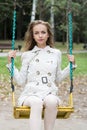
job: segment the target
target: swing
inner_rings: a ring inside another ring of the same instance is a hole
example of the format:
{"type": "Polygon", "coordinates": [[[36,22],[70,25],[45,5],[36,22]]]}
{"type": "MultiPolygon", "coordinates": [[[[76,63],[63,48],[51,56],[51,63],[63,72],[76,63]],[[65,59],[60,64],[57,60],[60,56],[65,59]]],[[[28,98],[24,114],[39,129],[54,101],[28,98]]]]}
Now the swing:
{"type": "MultiPolygon", "coordinates": [[[[15,95],[14,93],[15,89],[13,84],[13,80],[14,66],[14,58],[12,58],[11,61],[11,80],[12,96],[13,112],[13,114],[14,118],[18,119],[22,119],[25,118],[25,119],[29,118],[30,114],[30,110],[31,108],[27,106],[16,106],[15,99],[15,95]]],[[[71,84],[69,97],[69,101],[68,106],[58,106],[57,109],[58,110],[57,114],[57,118],[60,118],[58,119],[63,118],[61,119],[69,118],[70,114],[74,112],[73,101],[73,97],[72,93],[73,89],[73,83],[72,68],[72,64],[70,61],[70,78],[71,84]]],[[[72,54],[72,17],[71,12],[68,13],[69,27],[69,49],[71,56],[72,54]]],[[[13,20],[13,27],[12,42],[12,50],[14,50],[15,38],[16,21],[16,5],[14,5],[13,20]]],[[[42,118],[44,118],[44,111],[45,107],[44,109],[43,107],[42,118]]]]}

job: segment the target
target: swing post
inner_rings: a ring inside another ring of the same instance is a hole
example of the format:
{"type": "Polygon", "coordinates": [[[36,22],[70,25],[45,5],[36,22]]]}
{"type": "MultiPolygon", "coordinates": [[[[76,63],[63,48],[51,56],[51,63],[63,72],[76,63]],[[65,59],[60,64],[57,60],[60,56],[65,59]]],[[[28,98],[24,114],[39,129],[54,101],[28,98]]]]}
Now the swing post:
{"type": "Polygon", "coordinates": [[[69,98],[69,106],[73,107],[73,95],[74,94],[70,93],[69,98]]]}
{"type": "Polygon", "coordinates": [[[12,99],[13,107],[15,107],[15,96],[13,95],[15,95],[13,91],[12,93],[12,99]]]}

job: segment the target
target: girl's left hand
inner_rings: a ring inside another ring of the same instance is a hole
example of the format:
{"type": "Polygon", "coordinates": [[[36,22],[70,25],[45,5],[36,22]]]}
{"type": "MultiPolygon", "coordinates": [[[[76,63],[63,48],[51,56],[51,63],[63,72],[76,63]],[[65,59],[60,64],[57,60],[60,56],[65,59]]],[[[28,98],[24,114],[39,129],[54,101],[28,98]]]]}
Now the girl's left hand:
{"type": "Polygon", "coordinates": [[[75,64],[75,59],[74,55],[72,55],[68,54],[67,57],[68,55],[68,60],[74,64],[75,64]]]}

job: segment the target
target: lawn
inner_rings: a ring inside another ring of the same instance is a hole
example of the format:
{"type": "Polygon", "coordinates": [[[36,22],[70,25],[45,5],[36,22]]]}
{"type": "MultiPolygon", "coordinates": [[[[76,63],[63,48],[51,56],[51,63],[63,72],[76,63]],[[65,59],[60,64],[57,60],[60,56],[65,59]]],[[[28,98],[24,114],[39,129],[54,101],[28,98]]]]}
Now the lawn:
{"type": "MultiPolygon", "coordinates": [[[[76,70],[74,71],[74,75],[77,76],[81,75],[79,76],[86,75],[87,75],[87,53],[81,53],[79,54],[74,54],[75,56],[75,58],[77,66],[76,70]]],[[[67,64],[67,60],[66,55],[63,55],[62,60],[62,68],[64,68],[67,64]]]]}
{"type": "MultiPolygon", "coordinates": [[[[73,54],[75,55],[76,63],[78,67],[77,68],[74,72],[74,75],[77,76],[82,75],[80,76],[85,75],[87,75],[87,53],[82,53],[78,54],[73,54]]],[[[6,67],[7,62],[7,58],[5,57],[0,57],[0,74],[3,74],[7,76],[9,75],[9,73],[6,67]]],[[[67,56],[68,55],[64,54],[62,56],[62,68],[66,67],[68,63],[67,56]]],[[[20,57],[16,57],[15,61],[15,65],[16,65],[18,69],[20,69],[21,63],[20,57]]]]}
{"type": "MultiPolygon", "coordinates": [[[[87,75],[87,53],[81,53],[77,54],[73,54],[75,55],[76,63],[78,67],[77,68],[74,72],[75,77],[76,76],[81,75],[87,75]]],[[[7,62],[7,58],[5,57],[0,57],[0,74],[3,74],[7,76],[9,75],[9,73],[6,67],[7,62]]],[[[58,42],[56,42],[55,45],[56,48],[59,48],[63,53],[63,51],[67,51],[67,44],[62,45],[62,43],[58,42]]],[[[81,43],[82,44],[78,44],[74,43],[73,46],[73,51],[82,51],[83,49],[83,44],[81,43]]],[[[68,62],[67,59],[67,55],[65,54],[63,54],[62,59],[62,67],[63,69],[66,65],[67,67],[68,62]]],[[[20,69],[21,63],[20,57],[17,57],[15,60],[15,65],[16,65],[18,69],[20,69]]],[[[24,42],[22,41],[15,41],[15,46],[17,47],[19,45],[23,46],[24,42]]],[[[0,40],[0,43],[5,43],[8,42],[6,43],[10,42],[11,44],[11,41],[6,41],[2,40],[1,42],[0,40]]]]}

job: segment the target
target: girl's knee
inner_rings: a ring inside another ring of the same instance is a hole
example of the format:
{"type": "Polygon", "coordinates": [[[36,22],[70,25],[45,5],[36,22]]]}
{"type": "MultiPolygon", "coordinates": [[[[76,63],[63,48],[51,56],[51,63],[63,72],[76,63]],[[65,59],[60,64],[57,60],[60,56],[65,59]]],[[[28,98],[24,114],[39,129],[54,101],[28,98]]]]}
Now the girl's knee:
{"type": "Polygon", "coordinates": [[[42,100],[37,97],[33,96],[32,96],[30,97],[29,97],[25,100],[24,105],[27,105],[31,107],[42,107],[43,103],[42,100]]]}
{"type": "Polygon", "coordinates": [[[31,106],[39,107],[37,106],[42,107],[43,105],[43,104],[42,100],[36,99],[37,100],[33,100],[31,103],[31,106]]]}
{"type": "Polygon", "coordinates": [[[47,107],[53,108],[57,106],[58,105],[58,101],[56,96],[52,95],[50,95],[46,97],[44,101],[44,105],[47,107]]]}

